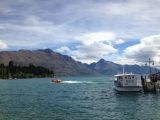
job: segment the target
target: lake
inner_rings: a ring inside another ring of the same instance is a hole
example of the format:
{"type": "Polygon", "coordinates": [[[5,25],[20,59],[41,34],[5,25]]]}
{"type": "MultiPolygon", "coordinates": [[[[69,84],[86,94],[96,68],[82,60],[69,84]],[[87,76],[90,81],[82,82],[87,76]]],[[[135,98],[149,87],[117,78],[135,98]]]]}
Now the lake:
{"type": "Polygon", "coordinates": [[[57,84],[51,83],[51,78],[40,78],[17,80],[0,80],[0,120],[159,120],[160,116],[160,93],[155,94],[151,93],[145,94],[140,92],[138,93],[117,93],[114,89],[113,83],[114,79],[113,77],[102,76],[100,77],[62,77],[63,83],[57,84]]]}

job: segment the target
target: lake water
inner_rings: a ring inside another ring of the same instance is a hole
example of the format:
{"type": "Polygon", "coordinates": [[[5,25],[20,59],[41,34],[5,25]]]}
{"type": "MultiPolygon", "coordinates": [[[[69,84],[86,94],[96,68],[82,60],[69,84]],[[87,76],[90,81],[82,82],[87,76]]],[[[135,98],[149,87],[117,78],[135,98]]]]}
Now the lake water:
{"type": "Polygon", "coordinates": [[[133,93],[118,93],[113,89],[113,85],[114,77],[108,77],[104,76],[102,77],[66,77],[60,78],[65,81],[59,84],[55,84],[50,82],[52,78],[35,79],[13,80],[0,80],[0,120],[160,120],[160,93],[155,94],[133,93]]]}

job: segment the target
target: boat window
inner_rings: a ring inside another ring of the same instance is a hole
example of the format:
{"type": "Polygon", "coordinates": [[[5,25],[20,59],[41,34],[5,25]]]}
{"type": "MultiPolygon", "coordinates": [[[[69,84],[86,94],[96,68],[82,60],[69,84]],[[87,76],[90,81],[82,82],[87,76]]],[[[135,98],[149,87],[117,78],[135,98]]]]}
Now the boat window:
{"type": "Polygon", "coordinates": [[[134,76],[131,77],[134,78],[134,76]]]}
{"type": "Polygon", "coordinates": [[[129,79],[131,79],[131,76],[128,76],[129,79]]]}

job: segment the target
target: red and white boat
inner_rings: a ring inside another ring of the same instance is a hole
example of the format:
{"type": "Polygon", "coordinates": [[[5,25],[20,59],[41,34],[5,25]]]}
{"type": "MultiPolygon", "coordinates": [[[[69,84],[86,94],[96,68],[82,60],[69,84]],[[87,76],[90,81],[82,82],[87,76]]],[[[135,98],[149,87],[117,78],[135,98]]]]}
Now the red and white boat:
{"type": "Polygon", "coordinates": [[[57,83],[61,83],[63,81],[59,79],[54,79],[50,82],[57,83]]]}

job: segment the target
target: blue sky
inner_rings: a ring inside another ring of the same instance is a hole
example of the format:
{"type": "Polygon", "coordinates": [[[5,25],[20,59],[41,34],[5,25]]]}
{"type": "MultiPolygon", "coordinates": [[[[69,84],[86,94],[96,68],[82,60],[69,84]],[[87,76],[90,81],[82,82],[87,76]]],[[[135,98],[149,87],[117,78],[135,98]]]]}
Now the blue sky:
{"type": "Polygon", "coordinates": [[[95,62],[102,58],[118,63],[126,64],[140,64],[147,60],[149,57],[157,62],[158,66],[160,59],[160,25],[159,21],[160,17],[160,1],[158,0],[150,1],[152,0],[14,0],[0,0],[0,49],[2,50],[35,49],[50,48],[57,52],[71,56],[75,59],[79,61],[88,63],[95,62]]]}

